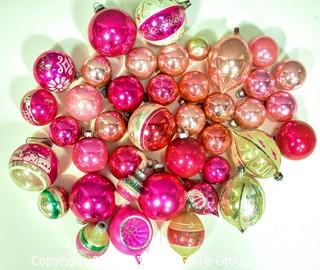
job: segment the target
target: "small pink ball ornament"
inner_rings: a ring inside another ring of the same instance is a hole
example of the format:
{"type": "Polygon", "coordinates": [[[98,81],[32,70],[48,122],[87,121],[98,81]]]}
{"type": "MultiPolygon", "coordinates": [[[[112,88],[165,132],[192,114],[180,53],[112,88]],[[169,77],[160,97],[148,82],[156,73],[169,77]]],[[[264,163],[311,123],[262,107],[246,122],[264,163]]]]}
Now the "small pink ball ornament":
{"type": "Polygon", "coordinates": [[[262,67],[266,67],[270,66],[276,62],[279,53],[279,49],[277,44],[271,37],[265,36],[259,36],[255,38],[249,43],[249,47],[253,57],[253,63],[255,66],[262,67]]]}
{"type": "Polygon", "coordinates": [[[218,156],[212,156],[207,159],[203,167],[202,172],[202,176],[204,180],[212,184],[220,184],[228,180],[230,176],[231,172],[231,168],[230,164],[225,158],[218,156]]]}

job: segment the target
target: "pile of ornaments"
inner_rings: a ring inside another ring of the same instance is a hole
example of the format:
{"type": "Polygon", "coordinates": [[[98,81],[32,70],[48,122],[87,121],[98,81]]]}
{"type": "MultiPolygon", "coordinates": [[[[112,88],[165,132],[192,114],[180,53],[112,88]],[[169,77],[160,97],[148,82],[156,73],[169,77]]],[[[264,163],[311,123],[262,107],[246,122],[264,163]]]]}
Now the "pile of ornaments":
{"type": "Polygon", "coordinates": [[[305,158],[313,152],[316,144],[315,131],[306,123],[292,119],[296,110],[296,102],[290,92],[302,85],[306,76],[305,68],[298,61],[288,60],[276,64],[279,52],[276,42],[270,37],[260,35],[247,44],[237,29],[211,46],[203,37],[193,37],[185,48],[176,42],[186,29],[186,8],[190,5],[190,1],[158,0],[142,0],[136,11],[136,22],[124,11],[95,4],[95,13],[88,26],[88,35],[90,43],[97,53],[86,60],[81,67],[81,82],[75,78],[77,73],[72,59],[65,52],[49,50],[40,55],[34,63],[34,77],[40,86],[23,97],[21,111],[24,119],[32,125],[40,126],[49,125],[49,139],[32,138],[15,150],[10,159],[9,166],[11,179],[24,190],[40,192],[38,206],[43,215],[52,219],[60,218],[67,213],[69,207],[78,220],[84,224],[76,238],[77,249],[85,257],[94,258],[102,255],[108,249],[109,239],[119,251],[136,257],[138,261],[151,242],[153,232],[151,220],[170,221],[167,233],[168,240],[172,248],[181,255],[184,261],[201,247],[205,236],[204,227],[198,215],[219,214],[242,232],[259,220],[264,211],[265,199],[261,183],[255,179],[272,178],[282,180],[280,170],[281,154],[288,159],[297,160],[305,158]],[[72,147],[72,161],[79,170],[85,173],[72,187],[70,192],[54,184],[58,175],[59,159],[51,148],[52,144],[61,147],[72,147]],[[126,56],[125,65],[129,74],[112,78],[112,66],[108,58],[122,56],[126,56]],[[281,123],[273,138],[259,128],[267,119],[281,123]],[[138,32],[148,42],[162,47],[157,56],[149,47],[134,47],[138,32]],[[186,72],[191,62],[207,61],[207,73],[195,70],[186,72]],[[65,108],[67,113],[57,117],[58,104],[55,96],[67,90],[64,103],[59,105],[65,108]],[[165,159],[162,163],[147,157],[151,152],[162,150],[158,153],[165,159]],[[128,203],[116,207],[115,192],[119,193],[128,203]],[[106,167],[117,180],[116,185],[103,174],[106,167]],[[81,125],[87,125],[88,121],[94,121],[94,130],[82,130],[81,125]],[[108,143],[118,142],[117,148],[109,155],[108,143]],[[175,114],[166,106],[174,103],[179,104],[175,114]],[[106,100],[113,106],[114,110],[104,110],[106,100]],[[125,133],[132,144],[122,145],[125,133]],[[140,81],[149,79],[146,91],[140,81]],[[220,196],[216,190],[217,186],[220,190],[220,196]],[[77,86],[69,87],[74,82],[77,86]]]}

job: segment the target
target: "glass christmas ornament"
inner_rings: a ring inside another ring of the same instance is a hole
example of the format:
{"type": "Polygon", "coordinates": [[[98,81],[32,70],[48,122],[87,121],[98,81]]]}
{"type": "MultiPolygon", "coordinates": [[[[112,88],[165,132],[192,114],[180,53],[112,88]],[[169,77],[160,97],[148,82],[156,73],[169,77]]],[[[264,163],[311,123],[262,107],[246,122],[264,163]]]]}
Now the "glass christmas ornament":
{"type": "Polygon", "coordinates": [[[199,36],[196,36],[189,40],[189,41],[187,44],[187,51],[191,59],[197,61],[201,61],[207,58],[208,54],[209,54],[210,46],[209,42],[204,38],[199,36]]]}
{"type": "Polygon", "coordinates": [[[267,67],[273,65],[276,61],[279,53],[279,49],[277,44],[271,37],[265,36],[258,36],[251,40],[249,44],[249,47],[253,57],[253,63],[255,66],[262,67],[267,67]]]}
{"type": "Polygon", "coordinates": [[[223,183],[228,180],[231,174],[231,167],[229,162],[225,158],[218,156],[212,156],[207,159],[203,167],[202,172],[202,176],[204,180],[212,184],[219,184],[223,183]]]}
{"type": "Polygon", "coordinates": [[[295,113],[297,108],[297,104],[295,99],[294,98],[289,92],[283,91],[277,91],[277,92],[270,96],[265,104],[267,116],[269,119],[273,121],[284,122],[290,121],[293,117],[295,113]]]}

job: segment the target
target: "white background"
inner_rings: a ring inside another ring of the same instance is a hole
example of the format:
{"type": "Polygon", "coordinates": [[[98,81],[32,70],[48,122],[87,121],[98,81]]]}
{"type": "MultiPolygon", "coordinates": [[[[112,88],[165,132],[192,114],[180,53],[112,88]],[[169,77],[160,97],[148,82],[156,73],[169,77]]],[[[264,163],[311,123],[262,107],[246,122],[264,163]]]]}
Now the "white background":
{"type": "MultiPolygon", "coordinates": [[[[92,15],[92,1],[82,0],[14,0],[8,1],[0,0],[1,53],[0,62],[0,171],[1,175],[0,184],[1,222],[0,236],[1,244],[0,269],[46,269],[45,264],[54,264],[47,269],[154,269],[238,269],[268,270],[273,269],[320,269],[320,225],[319,196],[320,180],[318,171],[320,154],[318,150],[308,159],[298,162],[284,160],[282,168],[285,179],[281,183],[270,180],[261,181],[267,195],[267,208],[261,221],[242,235],[222,219],[211,216],[202,217],[206,230],[206,237],[203,247],[183,265],[178,255],[171,250],[166,240],[164,225],[163,232],[156,232],[150,250],[143,255],[144,265],[138,267],[133,258],[120,254],[111,246],[104,256],[94,261],[82,259],[78,254],[75,248],[74,238],[80,227],[75,221],[71,213],[61,220],[53,221],[43,218],[37,209],[37,194],[25,192],[17,188],[8,177],[7,162],[13,150],[36,132],[35,128],[23,121],[19,109],[20,100],[26,92],[37,87],[32,75],[33,60],[43,51],[53,48],[61,48],[72,56],[78,66],[92,52],[87,41],[87,25],[92,15]]],[[[297,118],[307,121],[313,126],[319,137],[320,123],[320,34],[320,0],[263,1],[245,0],[193,0],[193,5],[188,11],[190,28],[185,39],[199,33],[212,43],[237,26],[241,26],[241,32],[248,40],[258,34],[264,33],[273,36],[279,43],[282,50],[281,58],[291,57],[305,63],[308,73],[307,83],[294,93],[299,106],[297,118]]],[[[119,6],[132,14],[139,0],[108,1],[109,6],[119,6]]],[[[70,185],[74,178],[65,170],[64,181],[70,179],[70,185]]],[[[63,164],[64,171],[68,164],[63,164]]]]}

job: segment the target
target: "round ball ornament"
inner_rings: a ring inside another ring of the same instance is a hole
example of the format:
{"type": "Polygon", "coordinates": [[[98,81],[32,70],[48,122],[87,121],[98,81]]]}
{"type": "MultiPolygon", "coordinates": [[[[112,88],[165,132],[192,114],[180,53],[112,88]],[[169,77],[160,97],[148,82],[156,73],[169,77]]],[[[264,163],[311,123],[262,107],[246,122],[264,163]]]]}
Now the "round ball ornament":
{"type": "Polygon", "coordinates": [[[293,118],[297,108],[297,104],[295,99],[289,92],[285,91],[277,91],[277,92],[270,96],[267,101],[265,105],[268,118],[273,121],[284,122],[290,121],[293,118]]]}
{"type": "Polygon", "coordinates": [[[39,196],[38,201],[38,207],[41,213],[46,217],[50,219],[56,219],[61,217],[65,215],[67,212],[69,208],[69,196],[67,191],[61,187],[57,186],[53,186],[55,187],[50,187],[42,191],[39,196]]]}
{"type": "Polygon", "coordinates": [[[187,44],[187,51],[189,55],[190,59],[197,61],[201,61],[207,58],[208,54],[209,54],[210,46],[209,42],[204,38],[199,36],[197,36],[190,39],[190,40],[187,44]]]}
{"type": "Polygon", "coordinates": [[[185,8],[191,5],[190,1],[185,1],[182,5],[176,0],[166,0],[162,1],[154,0],[142,0],[139,4],[136,10],[135,16],[138,29],[146,41],[155,45],[164,46],[173,43],[179,39],[183,34],[186,28],[186,18],[185,8]]]}
{"type": "Polygon", "coordinates": [[[133,145],[144,151],[156,151],[161,149],[168,145],[175,133],[176,127],[174,117],[170,111],[166,108],[160,105],[156,104],[147,103],[142,106],[135,111],[132,115],[129,120],[128,126],[128,130],[129,138],[133,145]]]}
{"type": "Polygon", "coordinates": [[[61,51],[54,50],[50,50],[41,54],[36,60],[33,67],[33,71],[34,77],[41,87],[50,91],[58,92],[62,92],[68,88],[75,77],[76,71],[75,66],[70,56],[65,53],[61,51]]]}
{"type": "Polygon", "coordinates": [[[273,65],[276,61],[279,53],[279,49],[277,44],[271,37],[265,36],[259,36],[250,41],[249,46],[251,52],[253,57],[253,63],[255,66],[262,67],[267,67],[273,65]]]}
{"type": "Polygon", "coordinates": [[[202,170],[202,176],[205,181],[210,183],[213,184],[220,184],[226,182],[229,178],[231,174],[231,167],[229,162],[225,158],[218,156],[212,156],[207,159],[202,170]]]}
{"type": "Polygon", "coordinates": [[[139,171],[137,171],[137,173],[128,176],[119,180],[116,187],[118,193],[130,203],[136,201],[140,197],[143,187],[143,186],[142,182],[145,180],[146,176],[143,172],[139,171]]]}

